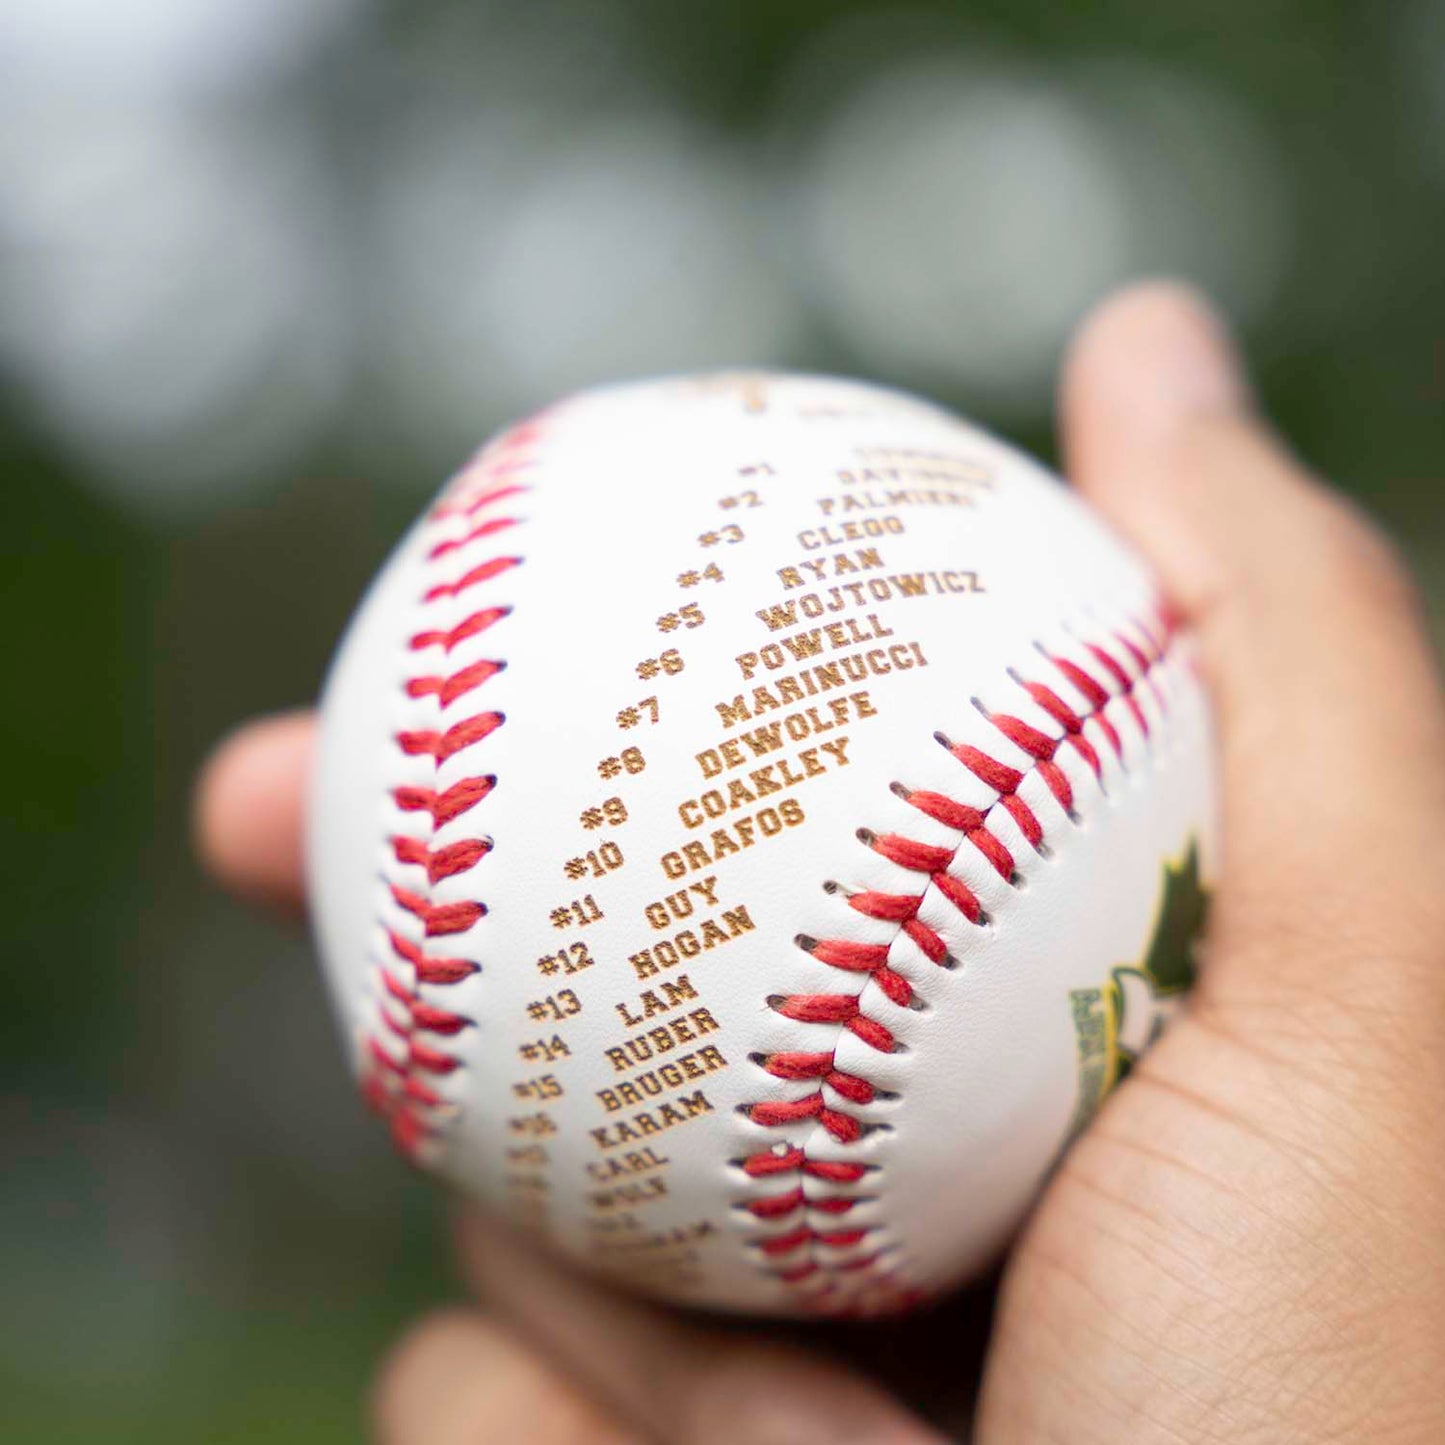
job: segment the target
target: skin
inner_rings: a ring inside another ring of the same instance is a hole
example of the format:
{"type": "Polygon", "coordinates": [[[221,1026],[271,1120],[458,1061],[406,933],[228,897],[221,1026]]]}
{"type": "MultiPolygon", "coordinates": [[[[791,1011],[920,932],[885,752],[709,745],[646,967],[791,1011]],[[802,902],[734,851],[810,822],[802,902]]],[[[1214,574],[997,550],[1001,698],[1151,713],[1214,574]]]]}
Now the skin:
{"type": "MultiPolygon", "coordinates": [[[[1255,413],[1239,361],[1217,317],[1190,291],[1156,282],[1111,297],[1082,326],[1065,364],[1059,408],[1068,477],[1152,561],[1172,601],[1198,632],[1221,729],[1226,849],[1203,976],[1185,1014],[1113,1097],[1055,1175],[1004,1266],[993,1314],[977,1292],[911,1322],[851,1331],[741,1327],[671,1314],[578,1278],[463,1208],[456,1229],[463,1273],[481,1303],[422,1321],[383,1364],[373,1401],[376,1437],[387,1445],[605,1445],[666,1440],[671,1445],[913,1445],[971,1434],[980,1445],[1229,1442],[1234,1445],[1408,1444],[1445,1441],[1445,891],[1438,832],[1445,815],[1445,700],[1414,589],[1393,550],[1349,505],[1307,474],[1255,413]]],[[[217,750],[198,787],[199,849],[216,875],[245,899],[299,911],[301,795],[314,741],[308,716],[254,722],[217,750]]]]}

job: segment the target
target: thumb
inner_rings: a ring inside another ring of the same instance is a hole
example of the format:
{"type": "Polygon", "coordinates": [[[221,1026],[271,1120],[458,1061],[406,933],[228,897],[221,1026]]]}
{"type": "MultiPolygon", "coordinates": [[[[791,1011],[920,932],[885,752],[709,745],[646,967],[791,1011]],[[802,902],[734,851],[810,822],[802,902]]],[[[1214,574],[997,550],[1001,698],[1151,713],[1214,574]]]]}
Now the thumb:
{"type": "MultiPolygon", "coordinates": [[[[1083,326],[1065,366],[1061,400],[1064,451],[1075,483],[1152,561],[1179,612],[1195,631],[1218,718],[1223,786],[1224,863],[1207,991],[1219,1001],[1297,1005],[1327,970],[1342,989],[1370,986],[1379,998],[1379,959],[1403,957],[1404,936],[1441,928],[1436,838],[1445,808],[1445,708],[1414,590],[1392,550],[1345,500],[1312,479],[1256,415],[1237,355],[1217,317],[1183,287],[1152,282],[1108,300],[1083,326]]],[[[1410,951],[1429,957],[1435,941],[1413,937],[1410,951]]],[[[1405,970],[1395,968],[1389,981],[1406,989],[1405,970]]]]}

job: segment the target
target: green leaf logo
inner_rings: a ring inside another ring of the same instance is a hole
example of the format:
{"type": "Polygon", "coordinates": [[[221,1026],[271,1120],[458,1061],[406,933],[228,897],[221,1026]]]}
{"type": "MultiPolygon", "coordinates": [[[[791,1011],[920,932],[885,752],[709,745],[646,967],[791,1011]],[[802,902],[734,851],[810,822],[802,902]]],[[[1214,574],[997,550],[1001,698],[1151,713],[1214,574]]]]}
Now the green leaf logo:
{"type": "Polygon", "coordinates": [[[1208,905],[1208,894],[1201,884],[1197,840],[1192,839],[1182,861],[1165,863],[1162,906],[1151,944],[1143,962],[1143,970],[1153,982],[1157,993],[1166,995],[1181,992],[1193,984],[1195,976],[1194,952],[1196,940],[1203,931],[1208,905]]]}
{"type": "Polygon", "coordinates": [[[1070,1139],[1085,1126],[1109,1092],[1126,1076],[1142,1053],[1154,1042],[1195,977],[1195,948],[1207,917],[1209,894],[1201,881],[1198,842],[1192,837],[1182,859],[1165,861],[1158,912],[1147,949],[1140,960],[1115,966],[1100,987],[1074,990],[1070,998],[1079,1056],[1079,1094],[1070,1139]]]}

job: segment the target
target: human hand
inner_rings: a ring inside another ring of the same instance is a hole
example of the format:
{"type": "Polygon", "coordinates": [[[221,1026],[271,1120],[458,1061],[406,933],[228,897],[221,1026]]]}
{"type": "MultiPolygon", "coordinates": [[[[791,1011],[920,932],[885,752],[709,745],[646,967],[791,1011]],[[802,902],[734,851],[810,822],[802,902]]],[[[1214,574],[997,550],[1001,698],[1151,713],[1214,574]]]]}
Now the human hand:
{"type": "MultiPolygon", "coordinates": [[[[1212,318],[1178,289],[1153,285],[1114,298],[1084,328],[1067,363],[1062,396],[1064,447],[1071,479],[1152,561],[1177,608],[1196,630],[1221,729],[1225,854],[1202,977],[1185,1012],[1067,1155],[1008,1258],[973,1426],[980,1445],[1128,1442],[1437,1442],[1445,1438],[1445,879],[1436,849],[1445,811],[1445,702],[1412,590],[1394,556],[1342,501],[1311,481],[1254,418],[1233,356],[1212,318]]],[[[963,1427],[975,1393],[964,1332],[980,1334],[977,1295],[909,1321],[838,1330],[712,1324],[624,1297],[572,1273],[465,1206],[457,1229],[462,1265],[484,1308],[446,1313],[414,1330],[384,1369],[375,1404],[379,1437],[396,1445],[767,1442],[896,1445],[940,1439],[923,1417],[963,1427]],[[902,1394],[806,1340],[910,1368],[902,1394]]],[[[243,896],[300,908],[301,802],[313,735],[307,717],[253,724],[214,757],[199,789],[199,844],[215,872],[243,896]]]]}

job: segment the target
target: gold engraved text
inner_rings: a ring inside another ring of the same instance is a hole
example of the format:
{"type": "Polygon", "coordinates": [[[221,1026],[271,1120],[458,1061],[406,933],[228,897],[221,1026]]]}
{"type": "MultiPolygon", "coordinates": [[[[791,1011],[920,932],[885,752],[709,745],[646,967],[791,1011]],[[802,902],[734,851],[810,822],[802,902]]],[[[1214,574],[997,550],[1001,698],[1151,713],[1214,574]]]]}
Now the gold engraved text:
{"type": "Polygon", "coordinates": [[[753,930],[754,924],[745,906],[723,910],[720,919],[706,918],[694,929],[685,929],[630,956],[630,961],[638,978],[648,978],[687,959],[727,944],[742,934],[753,930]]]}
{"type": "Polygon", "coordinates": [[[827,691],[892,673],[930,665],[918,642],[906,642],[846,654],[830,662],[802,669],[794,674],[775,679],[769,685],[755,685],[748,695],[739,694],[730,702],[719,702],[714,705],[726,729],[768,712],[779,711],[801,704],[827,691]]]}
{"type": "Polygon", "coordinates": [[[711,789],[680,804],[678,810],[682,823],[689,828],[700,828],[734,810],[753,806],[759,799],[848,765],[847,749],[850,739],[846,736],[823,742],[820,746],[800,749],[793,760],[786,758],[754,768],[744,776],[728,779],[725,793],[721,788],[711,789]]]}
{"type": "Polygon", "coordinates": [[[787,828],[796,827],[805,821],[805,812],[795,799],[785,799],[776,807],[765,807],[752,816],[732,819],[726,827],[714,829],[705,843],[699,840],[684,844],[680,849],[664,853],[659,861],[666,877],[681,880],[689,871],[701,871],[768,838],[778,836],[787,828]]]}
{"type": "MultiPolygon", "coordinates": [[[[894,635],[892,629],[883,624],[876,613],[870,613],[860,626],[859,619],[853,618],[790,634],[777,642],[766,644],[757,651],[738,655],[735,659],[745,679],[752,679],[760,667],[774,672],[794,663],[832,651],[853,647],[894,635]]],[[[760,618],[774,627],[767,614],[759,613],[760,618]]]]}
{"type": "Polygon", "coordinates": [[[707,1008],[698,1008],[625,1039],[621,1045],[605,1048],[604,1053],[616,1072],[624,1073],[652,1059],[659,1054],[671,1053],[681,1044],[692,1043],[718,1029],[719,1025],[707,1008]]]}
{"type": "Polygon", "coordinates": [[[699,1088],[691,1094],[678,1097],[675,1101],[663,1101],[652,1110],[640,1110],[629,1119],[619,1120],[612,1124],[589,1131],[598,1149],[603,1152],[629,1144],[639,1143],[644,1139],[685,1124],[713,1110],[713,1105],[699,1088]]]}
{"type": "Polygon", "coordinates": [[[708,1045],[696,1051],[681,1055],[609,1088],[598,1089],[595,1095],[608,1114],[645,1105],[650,1097],[655,1097],[727,1067],[727,1061],[718,1048],[708,1045]]]}

